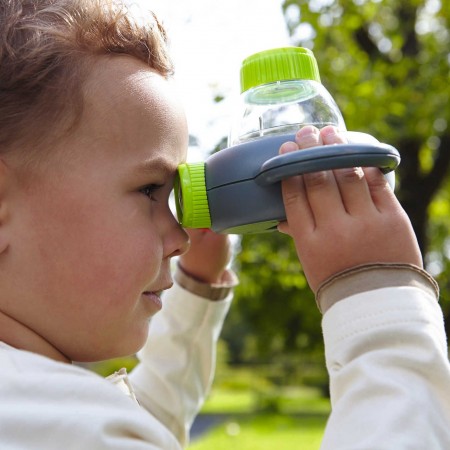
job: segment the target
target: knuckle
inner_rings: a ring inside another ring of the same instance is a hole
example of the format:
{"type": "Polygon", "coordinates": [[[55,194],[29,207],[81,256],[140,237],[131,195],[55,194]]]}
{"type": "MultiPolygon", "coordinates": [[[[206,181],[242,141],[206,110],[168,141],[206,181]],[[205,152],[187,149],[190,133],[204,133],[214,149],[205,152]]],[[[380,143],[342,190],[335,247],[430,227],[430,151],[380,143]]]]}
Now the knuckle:
{"type": "Polygon", "coordinates": [[[342,182],[346,183],[347,182],[351,183],[355,182],[359,182],[363,180],[364,176],[364,173],[361,167],[353,167],[351,168],[345,168],[337,170],[335,172],[336,177],[342,182]]]}
{"type": "Polygon", "coordinates": [[[389,205],[394,206],[397,202],[397,200],[394,193],[387,182],[382,179],[380,180],[372,181],[368,183],[369,190],[373,198],[374,198],[380,201],[388,202],[389,205]]]}
{"type": "Polygon", "coordinates": [[[317,146],[321,144],[320,139],[320,133],[318,129],[314,127],[310,126],[306,126],[299,131],[296,136],[296,141],[301,149],[305,149],[317,146]]]}
{"type": "Polygon", "coordinates": [[[283,194],[283,200],[285,207],[285,208],[289,209],[293,208],[298,204],[299,200],[299,196],[298,192],[288,190],[290,191],[284,191],[283,194]]]}
{"type": "Polygon", "coordinates": [[[324,144],[334,144],[345,143],[346,139],[344,135],[334,126],[329,125],[329,126],[324,127],[321,131],[322,139],[323,137],[324,144]]]}
{"type": "Polygon", "coordinates": [[[389,188],[389,184],[380,169],[374,168],[366,168],[364,171],[367,182],[369,186],[372,190],[381,190],[389,188]]]}
{"type": "Polygon", "coordinates": [[[302,149],[304,149],[314,147],[319,145],[320,143],[318,137],[314,135],[308,135],[304,137],[303,137],[299,144],[302,149]]]}
{"type": "Polygon", "coordinates": [[[328,183],[329,179],[329,173],[325,171],[319,171],[321,172],[316,172],[305,174],[304,177],[305,184],[307,188],[319,188],[324,186],[328,183]]]}
{"type": "Polygon", "coordinates": [[[285,180],[282,183],[282,192],[283,202],[286,209],[295,209],[299,203],[301,203],[304,195],[304,191],[303,182],[300,176],[296,176],[285,180]]]}

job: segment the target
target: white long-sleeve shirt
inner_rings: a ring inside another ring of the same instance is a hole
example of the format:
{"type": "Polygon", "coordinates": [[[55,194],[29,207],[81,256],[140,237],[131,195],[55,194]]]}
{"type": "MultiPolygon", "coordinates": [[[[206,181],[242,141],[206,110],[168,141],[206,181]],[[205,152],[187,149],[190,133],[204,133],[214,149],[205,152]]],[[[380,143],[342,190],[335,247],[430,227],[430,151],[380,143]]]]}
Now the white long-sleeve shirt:
{"type": "Polygon", "coordinates": [[[319,307],[325,312],[322,323],[325,344],[326,362],[329,375],[332,410],[325,432],[321,449],[346,450],[450,450],[450,366],[442,312],[438,302],[439,289],[434,280],[420,268],[406,264],[387,264],[362,265],[338,274],[322,285],[317,296],[319,307]]]}
{"type": "MultiPolygon", "coordinates": [[[[214,365],[214,346],[230,301],[211,302],[189,293],[177,285],[166,296],[164,310],[153,319],[148,343],[140,355],[141,363],[125,382],[133,384],[140,406],[110,383],[89,371],[6,346],[0,345],[0,449],[66,450],[75,449],[179,450],[185,444],[187,431],[209,386],[214,365]]],[[[323,441],[322,449],[387,449],[448,450],[450,446],[450,374],[442,314],[435,297],[420,287],[392,287],[371,290],[340,300],[326,312],[323,322],[327,364],[331,380],[332,410],[323,441]]]]}
{"type": "Polygon", "coordinates": [[[337,303],[324,315],[323,322],[327,367],[329,372],[332,409],[322,445],[323,449],[348,450],[450,450],[450,370],[442,314],[436,298],[415,287],[392,287],[374,290],[350,297],[337,303]]]}

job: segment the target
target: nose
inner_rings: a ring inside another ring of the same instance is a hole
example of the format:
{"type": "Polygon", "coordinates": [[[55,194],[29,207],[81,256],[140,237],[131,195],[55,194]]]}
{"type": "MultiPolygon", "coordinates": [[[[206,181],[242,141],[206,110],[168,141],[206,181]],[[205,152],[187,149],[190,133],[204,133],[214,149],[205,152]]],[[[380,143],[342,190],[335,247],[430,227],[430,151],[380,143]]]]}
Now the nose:
{"type": "Polygon", "coordinates": [[[170,211],[170,216],[169,220],[168,227],[166,231],[164,242],[165,256],[171,258],[175,256],[179,256],[187,252],[190,246],[189,236],[188,235],[175,218],[170,211]]]}

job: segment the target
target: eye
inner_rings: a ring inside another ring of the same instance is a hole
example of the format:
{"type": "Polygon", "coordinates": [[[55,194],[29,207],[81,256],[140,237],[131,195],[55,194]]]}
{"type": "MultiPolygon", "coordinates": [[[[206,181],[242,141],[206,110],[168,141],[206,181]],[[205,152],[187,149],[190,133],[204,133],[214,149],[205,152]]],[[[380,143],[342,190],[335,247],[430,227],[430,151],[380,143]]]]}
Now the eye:
{"type": "Polygon", "coordinates": [[[139,188],[139,192],[143,194],[153,201],[155,201],[157,200],[153,197],[156,192],[161,188],[164,186],[160,184],[151,184],[145,186],[140,189],[139,188]]]}

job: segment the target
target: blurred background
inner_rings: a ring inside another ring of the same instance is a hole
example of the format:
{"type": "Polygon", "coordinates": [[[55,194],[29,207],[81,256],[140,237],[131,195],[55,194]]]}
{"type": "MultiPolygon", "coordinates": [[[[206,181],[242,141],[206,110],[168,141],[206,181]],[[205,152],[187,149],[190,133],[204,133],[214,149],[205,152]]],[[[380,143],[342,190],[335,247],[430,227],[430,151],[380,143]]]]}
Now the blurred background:
{"type": "MultiPolygon", "coordinates": [[[[153,9],[160,15],[168,30],[176,69],[176,80],[187,111],[190,131],[189,160],[199,160],[225,146],[233,103],[239,93],[239,66],[243,58],[256,51],[287,45],[308,47],[316,54],[323,83],[340,106],[349,130],[362,131],[396,147],[403,157],[397,173],[397,195],[412,221],[428,269],[437,279],[441,288],[441,305],[445,315],[447,335],[450,331],[450,176],[450,2],[442,0],[237,0],[218,1],[196,0],[141,0],[141,5],[153,9]]],[[[194,429],[192,450],[229,448],[231,444],[240,449],[318,449],[329,408],[327,380],[319,314],[288,237],[276,233],[242,237],[234,263],[241,281],[221,338],[216,379],[209,399],[194,429]]],[[[132,368],[135,359],[107,361],[94,369],[105,375],[124,365],[132,368]]]]}

